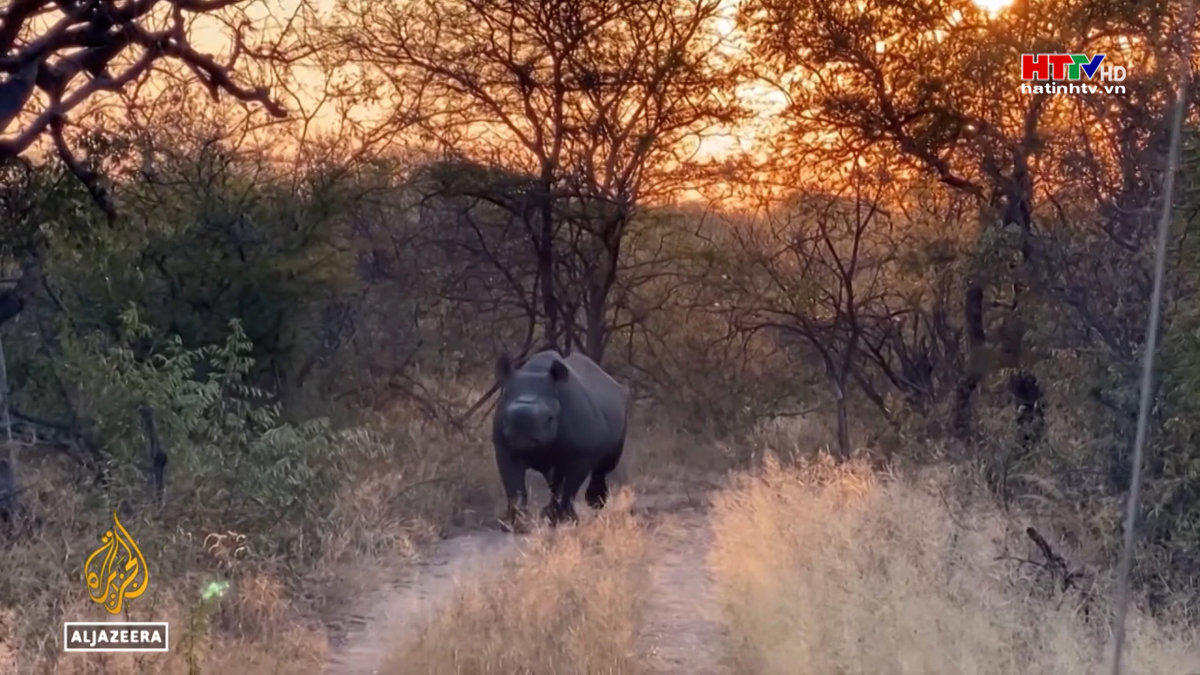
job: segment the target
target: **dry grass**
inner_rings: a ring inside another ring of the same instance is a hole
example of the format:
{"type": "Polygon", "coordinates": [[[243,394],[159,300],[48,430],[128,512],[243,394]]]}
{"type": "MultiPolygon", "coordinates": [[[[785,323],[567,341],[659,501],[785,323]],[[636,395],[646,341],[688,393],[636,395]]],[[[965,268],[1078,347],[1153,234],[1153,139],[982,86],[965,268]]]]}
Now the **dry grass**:
{"type": "MultiPolygon", "coordinates": [[[[1028,570],[995,557],[1024,541],[1014,523],[985,508],[953,510],[930,484],[881,478],[860,464],[837,468],[822,461],[785,469],[768,457],[765,470],[714,497],[712,562],[731,639],[726,650],[738,673],[1083,673],[1098,666],[1108,622],[1081,619],[1077,594],[1046,598],[1028,570]]],[[[104,619],[104,613],[87,601],[80,577],[81,564],[107,520],[106,509],[63,483],[61,467],[30,465],[31,503],[43,522],[31,535],[0,551],[0,673],[323,673],[339,627],[328,619],[373,593],[447,520],[469,525],[494,516],[503,500],[486,439],[457,436],[396,413],[389,431],[375,441],[391,449],[388,460],[365,465],[345,482],[332,513],[321,521],[320,558],[300,566],[256,552],[233,562],[205,553],[204,534],[225,529],[216,521],[199,530],[148,517],[126,519],[155,571],[149,592],[131,605],[128,619],[171,622],[171,653],[138,655],[62,654],[61,621],[104,619]],[[203,604],[199,590],[216,578],[231,582],[225,596],[203,604]]],[[[635,648],[643,598],[650,590],[646,533],[631,514],[632,496],[627,487],[582,527],[539,532],[523,539],[524,554],[502,568],[470,578],[417,634],[398,634],[385,648],[379,672],[448,673],[636,673],[645,668],[635,648]]],[[[713,472],[736,463],[744,453],[682,432],[675,425],[638,423],[620,482],[637,487],[641,507],[707,488],[713,472]]],[[[1135,672],[1189,673],[1200,660],[1195,633],[1137,615],[1131,617],[1130,664],[1135,672]]],[[[827,438],[828,431],[800,420],[761,426],[752,445],[779,448],[792,457],[827,438]]],[[[1086,559],[1083,552],[1063,548],[1068,559],[1086,559]]],[[[1102,600],[1107,601],[1102,578],[1094,583],[1102,600]]],[[[249,532],[251,547],[262,533],[249,532]]]]}
{"type": "MultiPolygon", "coordinates": [[[[270,533],[246,531],[249,553],[237,559],[204,549],[205,535],[228,528],[198,511],[194,513],[186,495],[168,496],[169,508],[160,516],[143,515],[137,505],[121,518],[138,541],[152,572],[147,593],[131,603],[121,620],[170,622],[170,651],[165,654],[67,654],[62,652],[62,620],[101,621],[110,617],[88,599],[82,579],[82,565],[112,516],[95,494],[74,487],[72,475],[59,461],[26,462],[27,503],[40,522],[0,549],[0,663],[0,673],[321,673],[328,659],[338,622],[329,620],[356,605],[359,597],[376,591],[419,545],[473,502],[492,501],[479,495],[490,466],[471,440],[449,435],[435,425],[412,422],[413,416],[395,416],[390,429],[348,443],[376,443],[385,450],[384,459],[368,462],[345,480],[332,512],[318,524],[322,537],[317,558],[301,563],[268,555],[257,543],[270,533]],[[202,603],[201,592],[214,579],[230,582],[225,595],[202,603]]],[[[347,447],[345,453],[367,455],[363,448],[347,447]]]]}
{"type": "Polygon", "coordinates": [[[414,636],[398,636],[402,643],[385,658],[379,672],[500,674],[521,673],[637,673],[635,646],[639,599],[645,584],[646,541],[630,509],[633,495],[621,489],[606,509],[580,527],[537,531],[524,542],[525,554],[492,573],[464,581],[446,608],[434,610],[437,615],[414,636]]]}
{"type": "MultiPolygon", "coordinates": [[[[171,626],[171,651],[164,654],[63,654],[56,659],[26,664],[26,672],[50,672],[74,675],[111,674],[115,675],[216,673],[225,672],[299,674],[320,673],[329,653],[329,644],[323,627],[305,615],[298,604],[287,599],[276,576],[248,575],[232,584],[228,593],[219,603],[204,605],[187,597],[183,592],[159,593],[157,609],[130,612],[130,620],[167,620],[171,626]]],[[[68,615],[101,620],[89,603],[79,602],[67,608],[68,615]]]]}
{"type": "MultiPolygon", "coordinates": [[[[827,460],[788,470],[769,460],[762,474],[715,498],[712,562],[731,635],[730,652],[741,673],[1075,673],[1094,672],[1103,662],[1107,620],[1086,621],[1076,592],[1052,598],[1037,595],[1035,580],[1010,562],[995,560],[1013,534],[1003,517],[980,508],[956,513],[929,486],[877,477],[862,465],[834,468],[827,460]]],[[[1200,663],[1200,644],[1195,633],[1133,613],[1130,617],[1128,663],[1134,673],[1189,673],[1200,663]]],[[[1097,587],[1102,607],[1108,595],[1097,587]]]]}

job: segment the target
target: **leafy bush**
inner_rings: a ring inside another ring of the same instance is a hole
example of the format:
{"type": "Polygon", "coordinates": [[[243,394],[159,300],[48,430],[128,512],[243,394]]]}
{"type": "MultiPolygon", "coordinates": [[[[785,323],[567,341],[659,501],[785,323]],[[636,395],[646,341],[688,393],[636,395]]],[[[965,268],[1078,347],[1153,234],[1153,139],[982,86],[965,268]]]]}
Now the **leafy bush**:
{"type": "Polygon", "coordinates": [[[139,358],[135,345],[149,338],[151,332],[133,305],[121,314],[120,340],[114,341],[98,330],[79,337],[63,334],[63,357],[55,366],[59,379],[76,383],[78,400],[85,403],[84,414],[93,421],[112,483],[103,494],[108,501],[131,497],[144,490],[146,465],[137,408],[146,404],[154,411],[161,439],[169,455],[167,495],[186,495],[186,507],[168,498],[170,511],[190,524],[263,533],[279,553],[312,555],[314,538],[304,539],[303,532],[333,507],[331,501],[345,468],[340,444],[361,431],[334,431],[323,417],[294,425],[281,420],[280,405],[266,392],[246,383],[255,363],[249,355],[253,347],[237,319],[229,321],[229,336],[224,343],[187,349],[176,335],[139,358]]]}

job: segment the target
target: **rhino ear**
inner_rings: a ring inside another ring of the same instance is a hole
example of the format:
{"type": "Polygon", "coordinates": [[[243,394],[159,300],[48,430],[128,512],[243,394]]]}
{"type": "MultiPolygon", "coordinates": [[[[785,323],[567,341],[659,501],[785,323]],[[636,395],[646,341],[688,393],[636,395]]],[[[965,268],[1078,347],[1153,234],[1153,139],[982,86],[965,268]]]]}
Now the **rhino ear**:
{"type": "Polygon", "coordinates": [[[568,377],[569,371],[564,363],[560,360],[555,359],[550,366],[550,375],[552,380],[557,383],[564,381],[568,377]]]}
{"type": "Polygon", "coordinates": [[[497,360],[495,368],[497,377],[501,382],[506,381],[513,371],[513,365],[511,359],[508,354],[501,354],[497,360]]]}

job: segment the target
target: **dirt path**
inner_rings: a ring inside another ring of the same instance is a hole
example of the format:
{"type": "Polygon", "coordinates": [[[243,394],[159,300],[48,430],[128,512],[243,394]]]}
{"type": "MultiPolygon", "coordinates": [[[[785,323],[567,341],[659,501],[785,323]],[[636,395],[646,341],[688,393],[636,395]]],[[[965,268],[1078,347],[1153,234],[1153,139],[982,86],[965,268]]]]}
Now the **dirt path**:
{"type": "MultiPolygon", "coordinates": [[[[706,563],[711,537],[708,520],[696,500],[694,492],[655,490],[638,496],[634,511],[651,532],[651,585],[643,606],[643,624],[638,636],[638,647],[645,660],[647,674],[724,675],[731,672],[720,663],[723,639],[716,596],[706,563]]],[[[354,618],[355,626],[325,672],[335,675],[373,675],[381,672],[377,669],[387,647],[418,631],[443,602],[449,600],[458,581],[492,570],[519,552],[521,539],[497,530],[477,530],[445,540],[433,548],[393,589],[383,591],[373,608],[354,618]]]]}
{"type": "Polygon", "coordinates": [[[651,548],[651,588],[643,608],[643,623],[639,639],[639,650],[646,658],[647,672],[657,674],[676,673],[692,675],[724,675],[732,672],[721,663],[724,644],[724,629],[719,617],[719,607],[713,580],[707,566],[707,555],[710,548],[712,535],[707,516],[695,508],[665,515],[653,534],[651,548]]]}
{"type": "Polygon", "coordinates": [[[424,556],[422,561],[406,572],[393,591],[384,590],[373,608],[351,621],[357,625],[325,671],[331,675],[375,675],[388,647],[408,635],[415,635],[433,614],[439,604],[450,598],[458,581],[475,576],[504,562],[519,551],[519,540],[500,530],[476,530],[442,541],[424,556]]]}

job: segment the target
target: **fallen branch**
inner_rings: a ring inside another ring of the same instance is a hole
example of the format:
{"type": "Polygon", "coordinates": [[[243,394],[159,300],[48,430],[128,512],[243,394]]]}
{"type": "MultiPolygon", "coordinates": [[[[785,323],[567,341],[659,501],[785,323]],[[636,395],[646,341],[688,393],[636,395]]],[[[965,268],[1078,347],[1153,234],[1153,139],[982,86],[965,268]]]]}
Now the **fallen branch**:
{"type": "MultiPolygon", "coordinates": [[[[477,410],[491,399],[493,395],[499,391],[501,382],[496,381],[488,391],[482,396],[462,415],[455,422],[456,426],[463,426],[467,421],[477,410]]],[[[531,354],[530,346],[528,342],[514,361],[514,367],[520,367],[531,354]]],[[[550,349],[551,347],[546,346],[542,349],[550,349]]]]}
{"type": "Polygon", "coordinates": [[[450,478],[442,476],[433,477],[413,482],[403,487],[394,494],[392,498],[398,498],[404,495],[408,492],[418,487],[435,484],[449,482],[450,478]]]}
{"type": "Polygon", "coordinates": [[[1032,527],[1027,527],[1025,533],[1041,552],[1045,562],[1039,562],[1034,560],[1009,556],[998,556],[995,560],[1008,560],[1037,567],[1047,571],[1057,580],[1060,589],[1064,592],[1073,588],[1082,590],[1076,582],[1087,575],[1079,570],[1072,571],[1069,564],[1062,556],[1055,552],[1043,536],[1032,527]]]}
{"type": "Polygon", "coordinates": [[[468,419],[498,391],[500,387],[500,383],[498,381],[493,384],[491,388],[466,411],[457,421],[459,425],[465,424],[468,419]]]}

